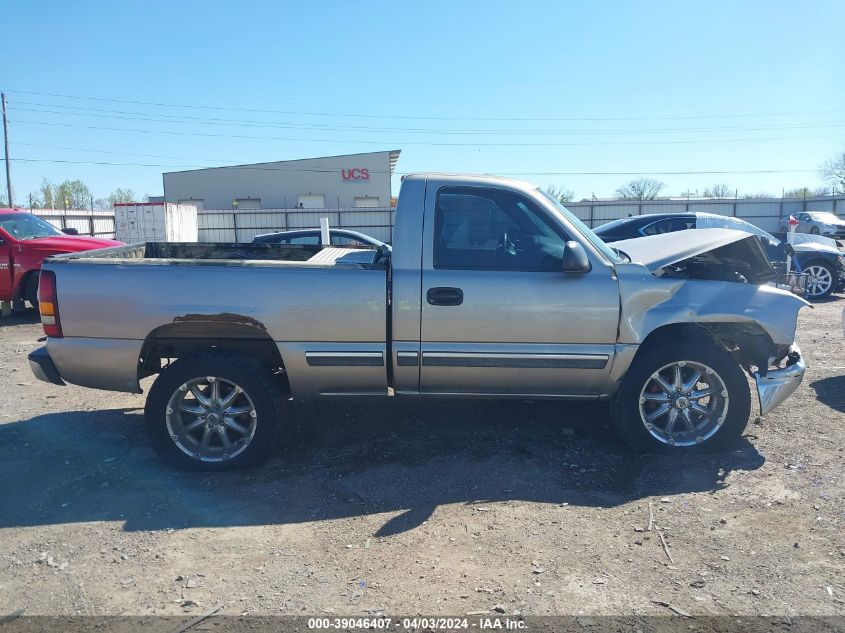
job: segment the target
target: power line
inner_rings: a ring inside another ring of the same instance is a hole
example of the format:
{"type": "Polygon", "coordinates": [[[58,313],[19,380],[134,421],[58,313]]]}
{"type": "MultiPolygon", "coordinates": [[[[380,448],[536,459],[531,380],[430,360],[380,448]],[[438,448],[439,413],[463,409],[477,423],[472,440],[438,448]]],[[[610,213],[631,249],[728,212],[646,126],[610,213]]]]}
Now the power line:
{"type": "MultiPolygon", "coordinates": [[[[494,173],[523,176],[599,176],[616,175],[633,176],[656,175],[719,175],[752,174],[799,173],[814,173],[818,171],[814,169],[770,169],[766,170],[721,170],[651,171],[594,171],[518,172],[503,170],[494,173]]],[[[219,167],[215,166],[209,167],[185,165],[173,165],[146,163],[130,163],[99,161],[84,161],[32,158],[12,158],[11,162],[28,162],[117,166],[168,168],[175,167],[201,169],[237,169],[261,171],[302,172],[340,173],[340,169],[281,168],[274,167],[262,167],[250,165],[239,165],[219,167]]],[[[406,175],[412,173],[425,173],[425,169],[412,172],[396,172],[396,175],[406,175]]],[[[370,173],[390,173],[385,171],[378,172],[370,169],[370,173]]]]}
{"type": "MultiPolygon", "coordinates": [[[[656,175],[709,174],[756,174],[779,173],[817,173],[817,169],[759,169],[757,170],[693,170],[681,171],[661,170],[644,172],[634,171],[606,171],[554,172],[524,172],[502,171],[497,173],[507,173],[513,175],[645,175],[652,174],[656,175]]],[[[234,167],[249,168],[256,165],[282,161],[258,161],[253,165],[237,165],[241,160],[204,157],[192,157],[124,152],[92,148],[61,146],[41,144],[14,142],[14,146],[22,146],[127,156],[132,156],[218,163],[230,163],[234,165],[214,165],[203,167],[196,167],[201,169],[216,168],[230,168],[234,167]]],[[[254,167],[260,169],[287,171],[294,171],[340,173],[341,169],[287,168],[262,168],[254,167]]],[[[369,173],[392,173],[387,170],[375,170],[371,169],[369,173]]],[[[46,161],[50,159],[26,159],[33,161],[46,161]]],[[[155,165],[159,167],[174,167],[174,165],[155,165]]],[[[399,175],[417,172],[395,172],[399,175]]],[[[191,165],[182,165],[179,167],[191,167],[191,165]]],[[[119,166],[123,163],[113,163],[119,166]]]]}
{"type": "MultiPolygon", "coordinates": [[[[663,145],[729,143],[790,140],[829,139],[834,137],[828,134],[819,136],[768,137],[721,139],[696,139],[653,141],[600,141],[578,142],[523,142],[519,143],[507,142],[466,142],[404,141],[390,144],[445,147],[550,147],[628,145],[663,145]]],[[[16,119],[15,123],[113,131],[146,134],[155,134],[225,138],[235,138],[255,140],[274,140],[304,142],[364,144],[386,146],[386,142],[381,141],[290,137],[258,136],[231,134],[217,134],[206,132],[193,132],[166,130],[155,130],[101,126],[79,125],[66,123],[39,121],[31,121],[16,119]]]]}
{"type": "Polygon", "coordinates": [[[398,133],[444,135],[618,135],[689,133],[702,132],[757,131],[773,129],[807,129],[845,126],[845,122],[811,122],[705,127],[685,127],[630,129],[531,129],[513,130],[486,129],[384,128],[364,126],[346,126],[234,119],[215,118],[103,109],[17,101],[14,107],[15,111],[52,114],[63,116],[91,117],[111,119],[137,120],[151,122],[287,129],[371,133],[398,133]],[[17,106],[21,103],[40,107],[36,109],[17,106]],[[70,112],[61,110],[85,110],[85,112],[70,112]],[[58,111],[43,108],[61,108],[58,111]]]}
{"type": "Polygon", "coordinates": [[[740,113],[701,115],[670,115],[643,117],[481,117],[477,116],[467,117],[444,116],[402,115],[380,115],[372,114],[282,110],[172,103],[122,99],[17,90],[7,90],[7,93],[43,96],[66,99],[75,99],[101,102],[120,103],[161,107],[240,112],[267,113],[289,115],[349,118],[382,119],[431,120],[474,121],[645,121],[744,118],[754,118],[843,113],[845,110],[825,110],[798,112],[760,113],[740,113]]]}

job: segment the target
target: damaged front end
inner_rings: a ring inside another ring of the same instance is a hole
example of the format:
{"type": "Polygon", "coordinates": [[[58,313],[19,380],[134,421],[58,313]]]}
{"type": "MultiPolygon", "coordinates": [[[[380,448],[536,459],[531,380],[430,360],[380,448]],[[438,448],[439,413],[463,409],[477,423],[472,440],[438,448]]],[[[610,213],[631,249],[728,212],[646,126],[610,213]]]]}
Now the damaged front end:
{"type": "Polygon", "coordinates": [[[794,344],[789,347],[787,354],[778,360],[772,359],[768,367],[764,370],[758,370],[753,373],[758,393],[761,415],[765,415],[792,395],[801,383],[806,370],[806,366],[799,347],[794,344]]]}
{"type": "Polygon", "coordinates": [[[776,287],[777,276],[758,239],[747,233],[724,229],[703,229],[677,232],[617,242],[613,245],[632,260],[616,266],[622,297],[622,316],[619,335],[620,343],[634,342],[641,343],[653,332],[667,326],[694,325],[723,347],[755,381],[762,415],[767,414],[794,393],[802,381],[806,368],[800,350],[794,342],[798,311],[809,303],[802,298],[776,287]],[[644,266],[652,275],[636,274],[644,266]]]}
{"type": "Polygon", "coordinates": [[[757,324],[705,324],[700,325],[712,339],[720,343],[755,381],[760,407],[761,415],[765,415],[792,395],[802,381],[806,368],[800,349],[796,344],[784,345],[774,344],[770,336],[757,324]]]}

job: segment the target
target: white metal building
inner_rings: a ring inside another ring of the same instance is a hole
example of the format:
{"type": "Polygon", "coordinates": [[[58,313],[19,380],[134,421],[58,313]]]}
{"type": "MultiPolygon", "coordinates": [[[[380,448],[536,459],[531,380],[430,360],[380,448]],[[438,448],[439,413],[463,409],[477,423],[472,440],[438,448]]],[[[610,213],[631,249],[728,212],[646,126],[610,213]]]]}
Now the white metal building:
{"type": "Polygon", "coordinates": [[[267,209],[328,209],[389,207],[391,203],[391,177],[399,157],[400,150],[376,152],[231,166],[163,173],[164,201],[172,203],[193,204],[201,211],[205,209],[231,209],[244,210],[267,209]]]}

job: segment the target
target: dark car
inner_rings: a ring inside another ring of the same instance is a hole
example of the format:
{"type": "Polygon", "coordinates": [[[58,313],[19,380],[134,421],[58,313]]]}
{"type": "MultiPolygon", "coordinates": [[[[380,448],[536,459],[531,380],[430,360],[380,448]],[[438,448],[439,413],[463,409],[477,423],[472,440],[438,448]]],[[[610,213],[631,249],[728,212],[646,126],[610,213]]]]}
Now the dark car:
{"type": "MultiPolygon", "coordinates": [[[[321,244],[321,234],[320,229],[302,229],[257,235],[253,239],[253,243],[287,244],[294,245],[312,245],[317,246],[321,244]]],[[[343,229],[330,229],[331,246],[342,247],[355,247],[366,246],[391,249],[389,245],[365,234],[355,231],[343,229]]]]}
{"type": "MultiPolygon", "coordinates": [[[[777,272],[785,272],[788,245],[760,228],[738,218],[703,212],[673,214],[648,214],[615,220],[594,229],[595,233],[608,243],[626,239],[698,228],[726,228],[744,231],[757,235],[761,240],[770,260],[777,272]]],[[[827,297],[835,290],[845,288],[845,257],[833,240],[806,234],[796,234],[793,248],[798,269],[809,275],[807,283],[807,296],[811,299],[821,299],[827,297]]]]}

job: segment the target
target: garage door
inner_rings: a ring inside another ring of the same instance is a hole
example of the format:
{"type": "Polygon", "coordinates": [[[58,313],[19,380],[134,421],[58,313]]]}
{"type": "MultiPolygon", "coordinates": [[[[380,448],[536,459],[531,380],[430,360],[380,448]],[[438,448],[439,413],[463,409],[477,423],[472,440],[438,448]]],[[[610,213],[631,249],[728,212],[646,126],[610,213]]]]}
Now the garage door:
{"type": "Polygon", "coordinates": [[[177,201],[180,204],[193,205],[197,207],[197,211],[202,211],[204,208],[204,199],[181,199],[177,201]]]}
{"type": "Polygon", "coordinates": [[[325,196],[322,194],[309,194],[305,195],[297,195],[297,205],[299,208],[320,209],[325,209],[325,196]]]}
{"type": "Polygon", "coordinates": [[[379,197],[355,197],[354,200],[354,206],[357,208],[372,208],[379,207],[379,197]]]}
{"type": "Polygon", "coordinates": [[[255,198],[247,198],[245,199],[236,199],[237,205],[238,210],[250,210],[261,209],[261,199],[255,198]]]}

